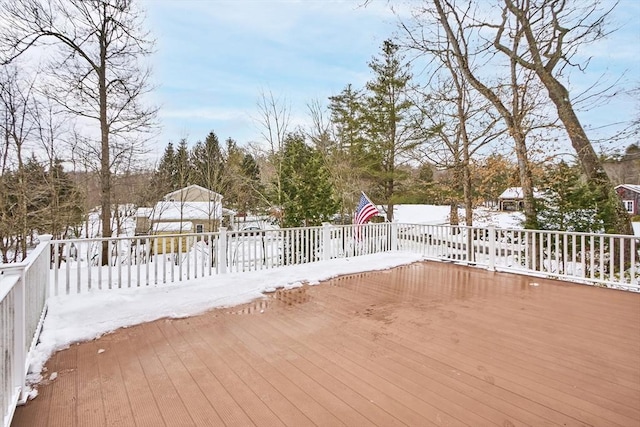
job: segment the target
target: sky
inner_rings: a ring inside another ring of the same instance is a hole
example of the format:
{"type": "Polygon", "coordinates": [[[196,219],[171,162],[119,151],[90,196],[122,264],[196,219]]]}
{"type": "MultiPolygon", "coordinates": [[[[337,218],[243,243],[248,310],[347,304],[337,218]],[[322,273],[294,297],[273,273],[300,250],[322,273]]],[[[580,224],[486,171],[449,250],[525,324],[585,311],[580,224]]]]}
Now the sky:
{"type": "Polygon", "coordinates": [[[192,143],[203,138],[213,129],[221,140],[232,137],[242,145],[248,142],[260,140],[259,112],[257,106],[261,93],[270,94],[290,107],[292,126],[307,122],[307,104],[317,99],[324,103],[329,96],[339,93],[348,83],[361,87],[369,77],[367,63],[395,28],[394,17],[382,4],[361,8],[358,1],[180,1],[150,0],[145,3],[148,25],[156,39],[156,52],[152,60],[154,77],[158,86],[154,93],[154,100],[160,105],[161,135],[161,150],[169,140],[175,142],[185,137],[192,143]]]}
{"type": "MultiPolygon", "coordinates": [[[[258,105],[262,93],[269,94],[289,107],[292,126],[309,124],[308,105],[316,100],[326,106],[328,96],[337,94],[349,83],[359,89],[371,77],[367,63],[380,51],[381,44],[397,30],[397,19],[389,9],[387,1],[373,0],[364,8],[361,0],[344,1],[318,0],[299,1],[251,0],[142,0],[147,16],[147,25],[156,41],[156,51],[151,60],[156,88],[151,95],[151,101],[160,107],[159,119],[161,128],[151,148],[154,156],[159,157],[167,143],[186,138],[191,146],[213,130],[222,141],[231,136],[241,145],[262,141],[258,105]]],[[[576,92],[588,87],[601,76],[605,82],[613,83],[621,76],[621,84],[640,87],[640,0],[622,0],[613,15],[612,24],[619,29],[606,40],[591,46],[585,54],[591,57],[589,71],[585,73],[573,71],[571,89],[576,92]]],[[[611,124],[628,121],[640,114],[640,101],[621,93],[606,106],[580,113],[580,117],[593,138],[599,139],[620,126],[611,124]]],[[[607,144],[627,146],[629,142],[607,144]]]]}

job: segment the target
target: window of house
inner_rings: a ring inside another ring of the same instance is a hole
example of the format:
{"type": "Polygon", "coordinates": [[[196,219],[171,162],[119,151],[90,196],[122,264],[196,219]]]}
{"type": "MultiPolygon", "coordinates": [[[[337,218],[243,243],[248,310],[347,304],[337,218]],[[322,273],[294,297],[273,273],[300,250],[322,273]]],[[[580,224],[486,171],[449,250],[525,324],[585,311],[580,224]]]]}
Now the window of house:
{"type": "Polygon", "coordinates": [[[632,200],[625,200],[624,199],[623,204],[625,208],[628,213],[634,213],[634,201],[632,200]]]}
{"type": "Polygon", "coordinates": [[[196,224],[196,233],[202,233],[204,232],[204,228],[203,224],[196,224]]]}

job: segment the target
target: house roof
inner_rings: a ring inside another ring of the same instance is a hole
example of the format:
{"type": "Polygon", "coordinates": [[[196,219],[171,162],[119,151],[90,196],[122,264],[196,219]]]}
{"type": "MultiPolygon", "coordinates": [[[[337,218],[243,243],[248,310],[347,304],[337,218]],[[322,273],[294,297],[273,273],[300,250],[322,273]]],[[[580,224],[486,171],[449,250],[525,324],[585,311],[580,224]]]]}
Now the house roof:
{"type": "Polygon", "coordinates": [[[148,217],[153,221],[186,220],[211,220],[220,218],[222,209],[220,203],[204,202],[193,202],[159,201],[148,217]]]}
{"type": "Polygon", "coordinates": [[[218,198],[218,196],[221,200],[223,197],[222,195],[218,193],[198,185],[194,184],[171,192],[166,194],[164,197],[166,200],[171,199],[173,195],[174,196],[182,192],[192,190],[199,190],[204,192],[208,192],[214,198],[218,198]]]}
{"type": "Polygon", "coordinates": [[[192,231],[193,227],[193,223],[189,221],[177,222],[158,222],[153,224],[153,232],[179,232],[181,231],[186,232],[192,231]]]}
{"type": "Polygon", "coordinates": [[[622,184],[615,187],[615,189],[617,189],[621,187],[640,194],[640,185],[630,184],[622,184]]]}
{"type": "MultiPolygon", "coordinates": [[[[510,187],[505,190],[499,197],[499,199],[523,199],[523,192],[522,187],[510,187]]],[[[538,191],[538,189],[534,188],[534,198],[542,198],[543,196],[542,192],[538,191]]]]}

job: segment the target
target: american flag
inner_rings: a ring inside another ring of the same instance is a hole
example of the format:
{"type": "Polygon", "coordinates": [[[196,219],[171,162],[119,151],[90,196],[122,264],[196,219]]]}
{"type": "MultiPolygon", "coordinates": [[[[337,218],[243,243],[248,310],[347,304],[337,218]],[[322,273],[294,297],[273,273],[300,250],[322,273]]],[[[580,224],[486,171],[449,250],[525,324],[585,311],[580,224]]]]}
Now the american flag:
{"type": "Polygon", "coordinates": [[[354,224],[364,224],[370,220],[370,218],[380,213],[375,206],[367,197],[363,192],[355,212],[355,217],[354,224]]]}

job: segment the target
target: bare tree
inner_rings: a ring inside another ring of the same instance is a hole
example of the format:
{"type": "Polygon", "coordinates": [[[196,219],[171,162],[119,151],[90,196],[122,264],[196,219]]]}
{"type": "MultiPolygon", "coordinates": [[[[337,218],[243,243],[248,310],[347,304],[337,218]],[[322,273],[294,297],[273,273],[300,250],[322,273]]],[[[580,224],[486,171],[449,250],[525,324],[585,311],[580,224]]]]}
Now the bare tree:
{"type": "Polygon", "coordinates": [[[537,228],[537,216],[534,198],[533,183],[527,144],[527,135],[534,127],[531,114],[534,104],[530,98],[531,79],[521,75],[512,66],[506,84],[502,81],[491,81],[482,75],[478,63],[485,63],[486,46],[479,42],[479,27],[473,3],[469,2],[460,7],[450,0],[432,0],[436,10],[426,8],[420,9],[415,13],[413,26],[401,23],[408,40],[408,48],[441,58],[451,58],[444,61],[451,61],[449,68],[455,67],[460,72],[460,79],[464,80],[491,103],[505,123],[508,133],[513,140],[518,162],[520,178],[524,199],[525,225],[529,228],[537,228]]]}
{"type": "MultiPolygon", "coordinates": [[[[132,136],[140,132],[149,130],[155,117],[156,109],[142,105],[142,98],[149,89],[148,81],[149,70],[139,61],[151,53],[152,43],[142,24],[143,16],[130,0],[11,0],[2,2],[0,12],[3,28],[0,34],[1,62],[8,63],[32,48],[38,46],[53,46],[50,93],[51,97],[71,113],[90,122],[94,120],[99,123],[100,131],[98,156],[100,165],[102,232],[103,237],[110,236],[111,202],[112,149],[128,145],[132,136]]],[[[102,263],[108,263],[107,251],[103,250],[102,263]]],[[[120,153],[128,152],[125,147],[120,153]]]]}
{"type": "MultiPolygon", "coordinates": [[[[12,212],[16,242],[15,255],[20,255],[22,259],[26,258],[28,245],[27,238],[29,234],[28,219],[28,191],[27,176],[25,170],[24,147],[35,127],[33,117],[33,111],[35,107],[35,102],[33,93],[34,85],[34,80],[21,78],[18,69],[14,67],[2,67],[0,77],[0,130],[5,141],[5,160],[2,168],[5,169],[7,161],[12,156],[17,165],[16,174],[17,188],[11,189],[16,199],[15,207],[12,212]]],[[[18,260],[14,256],[14,261],[18,260]]]]}
{"type": "Polygon", "coordinates": [[[262,90],[258,104],[259,117],[255,119],[260,129],[263,140],[267,145],[267,152],[268,162],[274,173],[270,174],[275,178],[275,202],[277,205],[276,209],[281,209],[283,203],[282,194],[282,183],[280,178],[282,175],[282,155],[286,136],[290,130],[290,107],[285,99],[281,99],[275,98],[272,92],[267,93],[262,90]]]}
{"type": "Polygon", "coordinates": [[[425,88],[421,90],[428,91],[424,96],[424,102],[414,101],[435,133],[430,143],[425,145],[420,152],[433,165],[453,172],[450,222],[456,226],[459,221],[458,217],[459,193],[461,188],[465,209],[465,224],[470,227],[473,223],[473,204],[471,162],[477,152],[503,134],[505,130],[496,126],[500,118],[491,107],[490,103],[473,89],[458,67],[450,51],[446,49],[437,54],[437,65],[438,69],[425,88]]]}
{"type": "Polygon", "coordinates": [[[606,231],[624,234],[633,234],[629,218],[621,203],[605,170],[575,112],[569,91],[562,81],[564,68],[570,64],[584,69],[587,63],[572,63],[578,49],[593,41],[603,38],[607,33],[605,28],[606,20],[613,8],[603,9],[597,0],[576,4],[562,0],[503,0],[502,17],[500,24],[492,26],[496,29],[493,45],[496,50],[506,55],[519,66],[534,72],[547,91],[549,98],[555,106],[557,113],[574,148],[588,182],[598,189],[601,201],[611,209],[608,216],[604,218],[606,231]],[[524,49],[520,50],[513,47],[513,39],[522,38],[524,49]]]}

